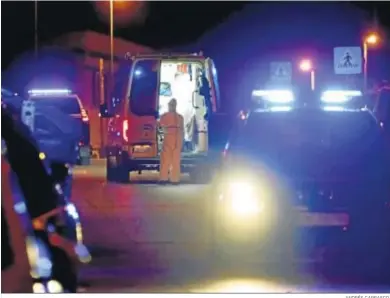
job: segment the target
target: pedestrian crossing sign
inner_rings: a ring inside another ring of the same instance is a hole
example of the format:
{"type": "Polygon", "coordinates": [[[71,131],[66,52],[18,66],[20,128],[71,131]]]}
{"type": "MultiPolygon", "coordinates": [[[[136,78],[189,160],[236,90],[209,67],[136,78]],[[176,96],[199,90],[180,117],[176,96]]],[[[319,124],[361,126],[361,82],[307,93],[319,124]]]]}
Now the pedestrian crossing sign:
{"type": "Polygon", "coordinates": [[[348,75],[358,74],[362,73],[362,63],[363,65],[362,52],[361,47],[335,47],[334,50],[334,70],[335,74],[348,75]]]}
{"type": "Polygon", "coordinates": [[[280,83],[290,83],[292,79],[292,64],[289,62],[271,62],[270,67],[270,80],[271,82],[280,83]]]}

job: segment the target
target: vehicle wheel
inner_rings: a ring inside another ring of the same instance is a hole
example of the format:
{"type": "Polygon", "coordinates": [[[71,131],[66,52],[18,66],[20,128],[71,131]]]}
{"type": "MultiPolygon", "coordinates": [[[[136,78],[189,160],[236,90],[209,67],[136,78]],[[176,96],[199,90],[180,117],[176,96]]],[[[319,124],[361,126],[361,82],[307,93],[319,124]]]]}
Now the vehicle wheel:
{"type": "Polygon", "coordinates": [[[130,179],[129,178],[129,171],[127,167],[119,160],[114,156],[108,156],[106,160],[106,177],[107,181],[117,183],[128,183],[130,179]]]}
{"type": "Polygon", "coordinates": [[[73,263],[69,257],[62,249],[56,247],[52,248],[52,253],[54,262],[53,271],[53,278],[61,283],[65,292],[72,293],[76,293],[78,285],[78,277],[73,263]]]}

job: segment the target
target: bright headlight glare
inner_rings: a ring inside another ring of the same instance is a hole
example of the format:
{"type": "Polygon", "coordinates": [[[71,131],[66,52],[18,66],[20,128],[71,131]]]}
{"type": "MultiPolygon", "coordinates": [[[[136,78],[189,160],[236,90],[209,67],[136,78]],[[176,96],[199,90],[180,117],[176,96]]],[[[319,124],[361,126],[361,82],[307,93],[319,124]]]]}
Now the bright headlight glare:
{"type": "Polygon", "coordinates": [[[248,215],[260,212],[263,208],[261,199],[255,191],[254,187],[248,183],[232,183],[229,188],[229,193],[231,208],[233,212],[242,215],[248,215]]]}
{"type": "Polygon", "coordinates": [[[239,196],[237,197],[244,196],[252,196],[254,191],[252,186],[248,183],[244,183],[236,182],[238,183],[234,183],[230,184],[229,189],[232,196],[239,196]]]}

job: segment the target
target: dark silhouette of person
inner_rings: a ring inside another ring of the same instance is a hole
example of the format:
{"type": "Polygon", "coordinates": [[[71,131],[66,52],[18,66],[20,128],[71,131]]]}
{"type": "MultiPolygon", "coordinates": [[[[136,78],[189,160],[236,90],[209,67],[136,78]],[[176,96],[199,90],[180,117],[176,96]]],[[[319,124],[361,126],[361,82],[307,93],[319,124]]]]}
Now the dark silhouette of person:
{"type": "Polygon", "coordinates": [[[344,66],[347,67],[352,67],[352,61],[351,63],[352,57],[349,52],[346,52],[345,56],[344,57],[344,66]]]}

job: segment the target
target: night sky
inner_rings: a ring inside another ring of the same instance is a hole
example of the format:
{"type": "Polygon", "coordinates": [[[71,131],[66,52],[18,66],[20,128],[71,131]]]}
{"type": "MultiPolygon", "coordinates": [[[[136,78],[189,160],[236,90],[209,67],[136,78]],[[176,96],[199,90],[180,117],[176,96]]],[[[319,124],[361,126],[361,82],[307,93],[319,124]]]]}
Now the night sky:
{"type": "MultiPolygon", "coordinates": [[[[143,44],[158,48],[188,43],[194,41],[209,29],[221,22],[233,12],[241,9],[246,2],[149,2],[145,20],[138,24],[115,29],[115,35],[143,44]]],[[[64,33],[73,31],[90,30],[109,34],[109,29],[107,23],[99,19],[92,2],[64,2],[60,1],[50,2],[45,2],[38,3],[39,11],[39,39],[44,42],[64,33]]],[[[18,55],[34,46],[34,1],[19,2],[1,1],[2,10],[1,14],[2,20],[2,70],[6,68],[18,55]]],[[[385,2],[380,3],[370,2],[356,4],[372,13],[374,3],[377,7],[379,21],[390,28],[390,16],[385,13],[390,11],[390,4],[385,2]]]]}

